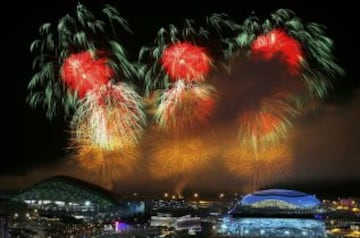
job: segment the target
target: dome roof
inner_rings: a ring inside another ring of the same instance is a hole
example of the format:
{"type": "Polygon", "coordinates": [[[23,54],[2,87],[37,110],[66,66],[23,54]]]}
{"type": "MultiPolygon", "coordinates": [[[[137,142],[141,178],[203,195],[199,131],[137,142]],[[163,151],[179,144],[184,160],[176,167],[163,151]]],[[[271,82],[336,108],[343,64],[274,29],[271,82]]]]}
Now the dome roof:
{"type": "Polygon", "coordinates": [[[281,189],[269,189],[267,190],[261,190],[245,195],[241,200],[239,205],[248,206],[256,206],[260,207],[271,206],[282,205],[286,204],[287,207],[300,208],[313,208],[319,206],[321,203],[314,195],[310,195],[303,192],[293,190],[281,189]]]}
{"type": "Polygon", "coordinates": [[[71,177],[63,176],[56,176],[44,180],[28,188],[18,192],[9,198],[13,201],[23,202],[27,200],[36,200],[63,201],[69,203],[77,203],[81,204],[87,201],[96,204],[100,208],[107,208],[118,204],[115,195],[101,187],[88,183],[82,180],[71,177]]]}

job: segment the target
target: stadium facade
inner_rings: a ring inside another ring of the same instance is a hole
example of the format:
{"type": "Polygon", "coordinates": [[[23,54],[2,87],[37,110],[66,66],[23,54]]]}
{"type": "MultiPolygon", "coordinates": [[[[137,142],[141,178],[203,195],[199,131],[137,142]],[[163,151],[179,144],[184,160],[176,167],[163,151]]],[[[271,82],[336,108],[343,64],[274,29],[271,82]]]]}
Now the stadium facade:
{"type": "Polygon", "coordinates": [[[302,192],[293,190],[277,189],[271,189],[265,190],[257,191],[253,193],[245,195],[241,200],[240,203],[242,206],[263,207],[273,207],[289,209],[313,209],[318,207],[322,204],[314,195],[310,195],[302,192]]]}
{"type": "Polygon", "coordinates": [[[26,189],[19,191],[7,198],[14,203],[21,203],[26,205],[27,209],[35,209],[40,213],[46,215],[64,215],[74,217],[82,217],[92,219],[97,219],[101,218],[106,220],[118,217],[127,217],[142,213],[144,212],[144,206],[143,202],[131,201],[123,201],[118,195],[103,188],[76,178],[65,176],[55,176],[42,181],[26,189]]]}
{"type": "Polygon", "coordinates": [[[77,213],[94,211],[95,212],[107,211],[112,209],[118,205],[116,197],[110,192],[102,188],[75,178],[63,176],[55,176],[40,182],[24,190],[18,192],[10,197],[11,200],[17,202],[25,202],[29,207],[38,209],[43,211],[56,212],[65,211],[70,213],[73,212],[77,213]]]}
{"type": "Polygon", "coordinates": [[[95,234],[100,234],[111,231],[107,228],[113,228],[119,219],[130,218],[143,213],[144,207],[143,202],[139,201],[125,201],[118,195],[103,188],[76,178],[64,176],[51,177],[29,187],[6,196],[6,209],[4,214],[0,213],[0,232],[5,231],[6,235],[11,235],[11,237],[25,237],[45,237],[44,234],[54,237],[91,237],[95,234]]]}
{"type": "Polygon", "coordinates": [[[237,237],[291,237],[295,238],[300,237],[304,237],[321,238],[326,237],[326,229],[325,222],[322,218],[321,209],[322,204],[314,195],[310,195],[299,191],[280,189],[270,189],[257,191],[243,196],[236,206],[223,218],[218,228],[218,233],[224,236],[237,237]]]}

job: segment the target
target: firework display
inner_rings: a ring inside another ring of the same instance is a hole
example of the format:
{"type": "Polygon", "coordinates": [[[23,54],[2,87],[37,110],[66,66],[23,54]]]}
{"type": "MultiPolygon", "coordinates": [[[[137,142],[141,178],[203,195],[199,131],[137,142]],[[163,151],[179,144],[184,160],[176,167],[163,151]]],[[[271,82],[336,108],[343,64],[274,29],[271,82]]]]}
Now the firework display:
{"type": "Polygon", "coordinates": [[[139,51],[139,61],[142,65],[139,70],[139,75],[143,80],[145,96],[149,94],[155,90],[159,89],[167,89],[171,87],[171,83],[178,80],[182,80],[187,83],[200,82],[206,82],[206,80],[214,69],[213,58],[219,55],[218,49],[213,47],[212,43],[221,46],[225,44],[222,40],[222,32],[226,30],[234,30],[238,27],[236,23],[228,19],[225,14],[213,14],[206,18],[205,25],[186,18],[182,26],[176,26],[171,24],[167,27],[162,27],[158,32],[154,41],[154,45],[150,46],[142,46],[139,51]]]}
{"type": "Polygon", "coordinates": [[[333,54],[333,41],[325,35],[325,26],[312,22],[308,23],[304,23],[295,13],[287,9],[280,9],[270,14],[270,17],[262,20],[255,16],[248,17],[243,22],[232,39],[225,39],[228,45],[223,52],[225,58],[229,61],[233,61],[240,54],[237,52],[249,52],[253,55],[259,53],[267,59],[277,56],[282,61],[286,63],[289,71],[293,73],[305,86],[305,91],[303,96],[310,97],[314,97],[322,99],[327,94],[329,89],[332,85],[334,79],[343,74],[343,69],[337,64],[333,54]]]}
{"type": "Polygon", "coordinates": [[[30,51],[41,53],[34,59],[34,67],[37,71],[30,81],[28,102],[33,107],[41,105],[46,109],[46,114],[50,118],[61,112],[70,117],[70,146],[73,159],[84,169],[117,179],[133,173],[140,163],[145,163],[150,176],[155,179],[168,179],[180,176],[192,176],[215,161],[220,162],[229,174],[250,180],[254,189],[271,182],[276,177],[281,178],[285,171],[291,170],[293,157],[290,136],[299,118],[313,101],[324,99],[333,83],[343,72],[332,54],[333,41],[325,35],[324,27],[316,23],[304,23],[290,10],[279,9],[262,20],[253,15],[240,22],[229,20],[225,14],[212,14],[201,23],[186,19],[181,27],[170,25],[159,30],[152,45],[140,47],[137,62],[129,62],[124,48],[119,42],[116,23],[125,31],[130,32],[128,24],[112,6],[106,4],[102,12],[107,20],[99,20],[80,3],[74,18],[67,15],[59,20],[56,35],[52,24],[47,23],[40,27],[40,39],[33,42],[30,51]]]}
{"type": "Polygon", "coordinates": [[[187,42],[174,43],[176,44],[171,45],[164,50],[161,60],[162,64],[166,71],[169,75],[172,80],[182,80],[191,82],[192,81],[203,81],[210,69],[211,60],[207,55],[204,49],[193,45],[187,42]]]}
{"type": "Polygon", "coordinates": [[[75,164],[76,167],[83,170],[96,180],[100,182],[106,181],[111,182],[126,178],[139,171],[138,161],[141,154],[136,146],[130,145],[122,148],[122,150],[105,150],[95,145],[94,146],[92,141],[88,141],[88,145],[84,140],[81,145],[76,141],[70,145],[74,150],[74,154],[69,157],[69,164],[75,164]]]}
{"type": "Polygon", "coordinates": [[[65,85],[77,93],[80,98],[83,98],[87,92],[94,88],[101,86],[108,83],[113,76],[113,70],[108,66],[105,58],[96,59],[94,55],[95,54],[90,51],[70,55],[69,57],[65,59],[61,70],[61,77],[65,83],[65,85]]]}
{"type": "Polygon", "coordinates": [[[288,136],[288,130],[293,127],[293,118],[296,118],[301,112],[292,107],[293,106],[285,101],[281,96],[277,95],[270,98],[263,99],[260,104],[259,108],[249,109],[240,114],[238,122],[239,126],[239,144],[242,144],[248,147],[259,148],[258,144],[267,145],[274,143],[275,145],[288,136]]]}
{"type": "Polygon", "coordinates": [[[143,111],[142,100],[131,80],[136,77],[137,72],[135,64],[129,61],[124,49],[118,40],[118,32],[120,28],[126,32],[131,32],[126,20],[121,17],[116,9],[109,5],[104,5],[102,12],[105,20],[99,19],[82,4],[78,3],[75,17],[71,17],[69,14],[61,18],[56,26],[46,22],[40,28],[40,39],[34,41],[31,46],[31,51],[40,53],[34,60],[34,67],[37,71],[29,83],[29,90],[28,103],[34,107],[40,105],[45,107],[48,118],[51,119],[63,109],[63,114],[70,119],[70,157],[77,161],[80,167],[91,172],[97,168],[103,176],[122,177],[129,172],[130,162],[139,157],[128,151],[135,151],[143,132],[146,122],[146,116],[143,111]]]}
{"type": "Polygon", "coordinates": [[[89,90],[94,86],[105,83],[110,80],[112,76],[120,71],[127,77],[134,66],[127,59],[123,50],[117,40],[117,34],[113,27],[109,30],[107,26],[117,26],[116,29],[129,30],[127,21],[121,17],[116,9],[109,5],[105,5],[102,11],[104,19],[97,19],[93,13],[87,9],[84,5],[79,3],[76,8],[76,13],[74,17],[68,14],[58,20],[57,24],[49,23],[44,23],[39,30],[39,38],[33,41],[30,47],[30,51],[36,55],[33,61],[33,66],[35,73],[28,85],[29,93],[27,99],[30,106],[35,107],[41,106],[45,108],[47,117],[52,119],[59,114],[63,114],[67,117],[71,117],[78,104],[79,99],[89,90]]]}
{"type": "Polygon", "coordinates": [[[216,91],[211,85],[203,84],[187,84],[181,80],[173,84],[173,87],[163,93],[160,98],[160,102],[155,112],[154,118],[161,128],[173,133],[176,134],[190,130],[194,130],[196,127],[201,126],[208,127],[207,118],[209,118],[213,112],[215,105],[216,91]]]}
{"type": "Polygon", "coordinates": [[[114,150],[118,150],[126,146],[137,144],[142,136],[144,127],[146,123],[146,118],[142,108],[142,103],[141,98],[134,89],[125,83],[119,83],[115,85],[110,84],[95,88],[87,94],[74,114],[71,124],[71,128],[74,136],[73,140],[83,145],[83,141],[88,142],[84,144],[92,144],[92,147],[96,146],[109,151],[114,150]]]}
{"type": "Polygon", "coordinates": [[[280,57],[280,60],[286,63],[289,69],[292,74],[296,74],[300,71],[303,54],[299,42],[292,38],[288,34],[281,30],[276,29],[268,32],[263,35],[258,36],[251,44],[251,50],[255,56],[257,54],[267,60],[270,60],[275,57],[280,57]]]}
{"type": "Polygon", "coordinates": [[[147,145],[149,148],[150,155],[149,168],[151,176],[157,179],[163,179],[174,178],[191,174],[193,174],[202,170],[211,163],[212,158],[217,155],[218,148],[211,136],[203,136],[191,134],[186,136],[176,137],[160,133],[156,133],[151,135],[148,139],[147,145]]]}
{"type": "Polygon", "coordinates": [[[226,169],[235,176],[248,180],[252,190],[256,190],[259,188],[272,182],[276,182],[287,177],[292,172],[293,162],[290,146],[284,140],[274,145],[268,146],[260,144],[256,150],[252,147],[240,146],[236,143],[229,145],[225,151],[223,160],[226,169]]]}

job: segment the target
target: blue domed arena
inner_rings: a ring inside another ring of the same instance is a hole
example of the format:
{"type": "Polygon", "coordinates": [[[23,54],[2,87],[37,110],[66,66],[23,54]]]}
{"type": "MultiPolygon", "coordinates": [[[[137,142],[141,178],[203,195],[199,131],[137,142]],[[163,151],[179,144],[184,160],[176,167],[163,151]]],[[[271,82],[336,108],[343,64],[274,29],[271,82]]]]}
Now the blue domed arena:
{"type": "Polygon", "coordinates": [[[265,208],[270,207],[282,209],[313,209],[319,207],[322,203],[313,195],[307,194],[303,192],[293,190],[281,189],[270,189],[266,190],[261,190],[248,194],[243,197],[239,203],[239,205],[244,206],[249,206],[255,208],[265,208]]]}
{"type": "Polygon", "coordinates": [[[283,189],[269,189],[267,190],[261,190],[244,195],[241,199],[229,213],[223,217],[217,229],[218,234],[230,237],[246,237],[250,238],[257,237],[282,237],[303,238],[307,237],[316,238],[322,238],[326,237],[326,228],[325,221],[321,213],[321,202],[313,195],[298,191],[283,189]]]}

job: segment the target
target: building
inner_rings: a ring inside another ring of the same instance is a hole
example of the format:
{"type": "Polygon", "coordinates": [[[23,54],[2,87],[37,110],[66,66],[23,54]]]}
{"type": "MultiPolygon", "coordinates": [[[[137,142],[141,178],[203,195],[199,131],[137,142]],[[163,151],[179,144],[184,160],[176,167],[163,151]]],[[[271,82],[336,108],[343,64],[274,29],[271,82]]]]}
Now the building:
{"type": "Polygon", "coordinates": [[[322,204],[314,195],[310,195],[302,192],[293,190],[277,189],[270,189],[268,190],[263,190],[254,192],[250,194],[245,195],[240,201],[240,205],[244,206],[248,206],[260,208],[265,207],[273,207],[283,209],[313,209],[318,207],[322,204]]]}
{"type": "Polygon", "coordinates": [[[150,226],[155,227],[165,228],[169,230],[171,230],[175,232],[180,232],[184,231],[189,233],[188,234],[194,235],[197,233],[202,231],[201,221],[201,217],[194,217],[189,214],[183,216],[177,217],[172,216],[171,214],[159,213],[159,214],[155,216],[151,216],[150,222],[150,226]]]}
{"type": "Polygon", "coordinates": [[[217,232],[224,236],[239,237],[290,237],[294,238],[299,237],[307,237],[319,238],[326,237],[326,229],[325,222],[322,218],[321,209],[321,203],[314,195],[310,195],[299,191],[279,189],[272,189],[268,190],[261,190],[244,196],[234,208],[230,210],[220,223],[217,232]]]}
{"type": "Polygon", "coordinates": [[[141,212],[138,210],[144,207],[139,202],[123,201],[118,195],[111,192],[100,187],[75,178],[63,176],[56,176],[44,180],[25,189],[11,194],[7,196],[8,204],[6,208],[7,224],[3,224],[3,231],[8,226],[8,234],[12,237],[26,233],[30,237],[45,237],[47,234],[55,237],[91,237],[92,235],[105,233],[112,229],[116,228],[115,222],[122,218],[130,217],[141,212]]]}
{"type": "Polygon", "coordinates": [[[306,217],[311,218],[315,216],[319,216],[322,212],[323,208],[322,203],[317,199],[315,195],[311,195],[298,191],[293,190],[277,189],[270,189],[268,190],[262,190],[251,193],[244,196],[242,198],[239,202],[229,213],[235,216],[241,215],[243,217],[245,213],[248,216],[254,215],[255,217],[259,213],[263,216],[273,216],[275,213],[278,217],[281,216],[288,217],[293,216],[298,218],[301,217],[306,217]]]}
{"type": "Polygon", "coordinates": [[[7,207],[8,201],[5,199],[0,198],[0,237],[3,238],[8,238],[8,214],[7,207]]]}
{"type": "Polygon", "coordinates": [[[15,202],[22,202],[27,204],[29,208],[33,208],[43,212],[54,213],[66,212],[68,214],[87,214],[93,212],[104,212],[112,210],[119,205],[118,201],[114,194],[100,187],[75,178],[63,176],[55,176],[40,182],[26,189],[19,191],[11,196],[9,199],[15,202]]]}

